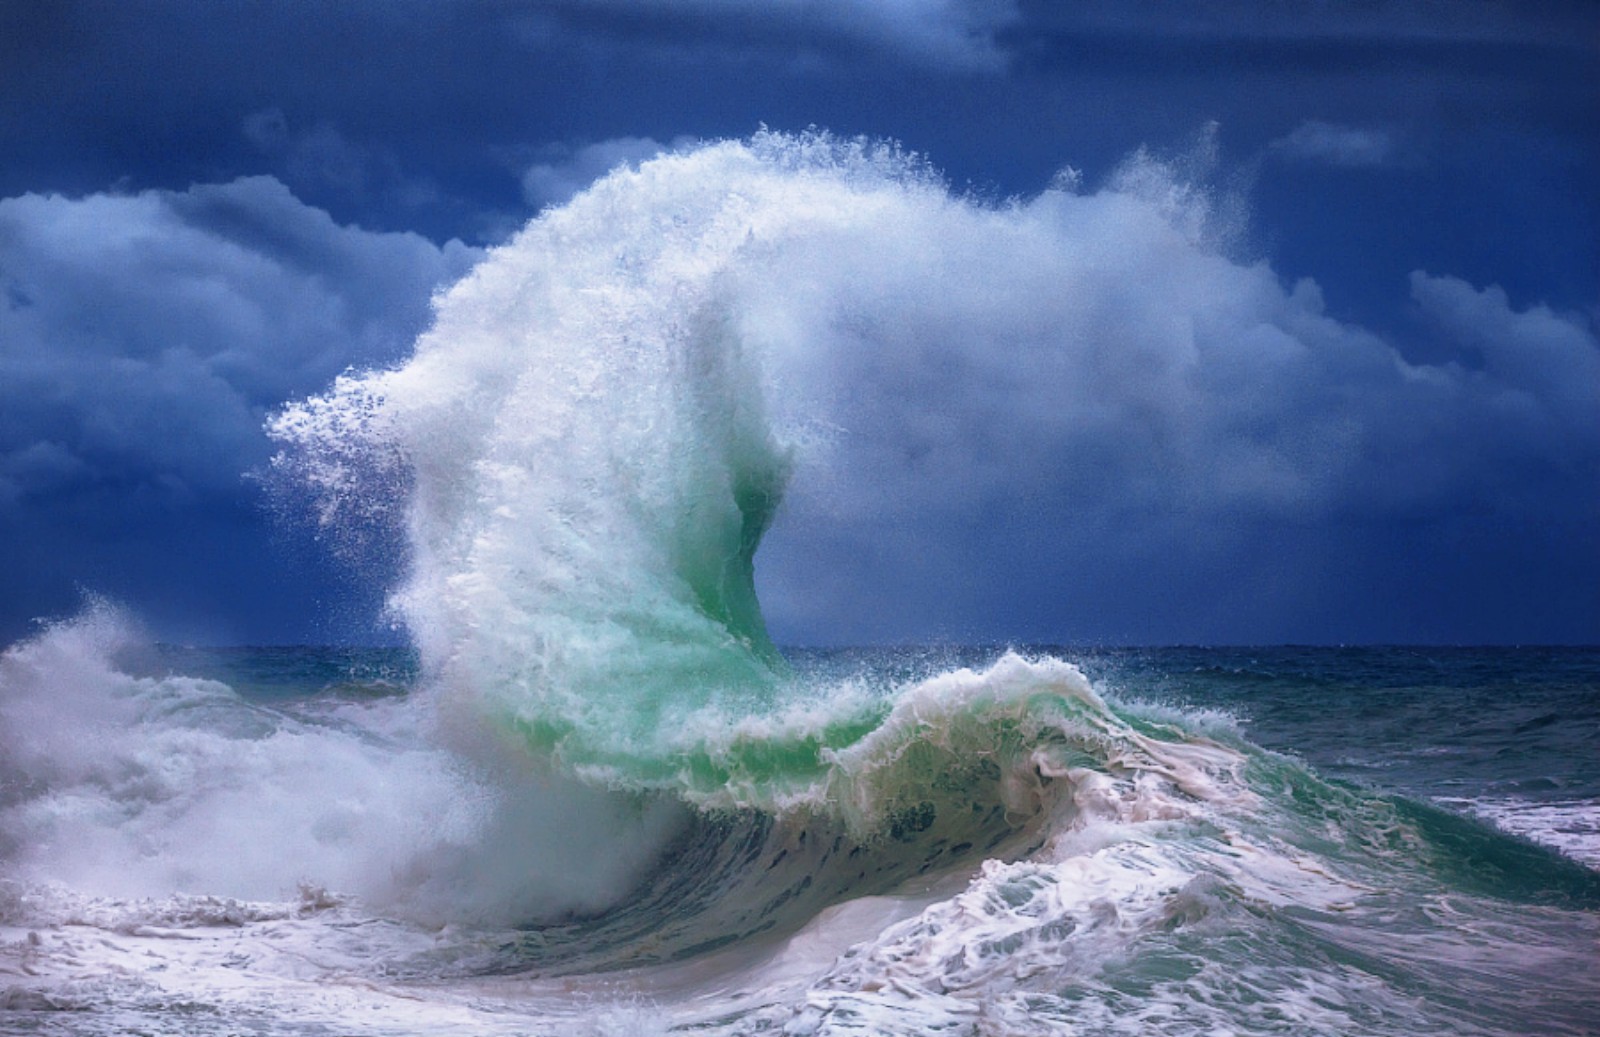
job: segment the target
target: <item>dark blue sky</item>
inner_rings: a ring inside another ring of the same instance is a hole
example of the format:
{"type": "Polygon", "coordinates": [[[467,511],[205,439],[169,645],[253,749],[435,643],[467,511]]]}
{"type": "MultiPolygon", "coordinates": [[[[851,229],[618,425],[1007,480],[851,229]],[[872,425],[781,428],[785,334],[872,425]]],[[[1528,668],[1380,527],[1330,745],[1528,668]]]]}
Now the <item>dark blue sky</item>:
{"type": "Polygon", "coordinates": [[[1239,268],[1266,267],[1284,290],[1309,277],[1342,341],[1372,342],[1414,371],[1447,373],[1453,395],[1410,414],[1379,399],[1380,383],[1330,362],[1308,363],[1293,390],[1360,427],[1347,481],[1292,508],[1213,507],[1193,471],[1174,481],[1165,505],[1132,515],[1115,489],[1138,455],[1107,453],[1101,483],[1019,488],[986,515],[878,531],[939,550],[892,546],[855,527],[777,527],[769,615],[779,641],[919,640],[1560,642],[1600,640],[1600,218],[1600,10],[1592,2],[1220,3],[802,0],[635,0],[213,4],[50,1],[0,5],[0,643],[27,633],[33,618],[71,613],[85,590],[123,600],[162,637],[239,643],[369,638],[386,566],[344,567],[250,478],[272,453],[261,423],[280,404],[324,388],[341,370],[396,362],[429,319],[428,299],[529,218],[613,166],[683,142],[807,128],[897,139],[941,168],[955,190],[995,199],[1036,194],[1069,164],[1097,191],[1141,148],[1170,158],[1239,218],[1225,253],[1239,268]],[[813,587],[808,572],[854,573],[813,587]]]}

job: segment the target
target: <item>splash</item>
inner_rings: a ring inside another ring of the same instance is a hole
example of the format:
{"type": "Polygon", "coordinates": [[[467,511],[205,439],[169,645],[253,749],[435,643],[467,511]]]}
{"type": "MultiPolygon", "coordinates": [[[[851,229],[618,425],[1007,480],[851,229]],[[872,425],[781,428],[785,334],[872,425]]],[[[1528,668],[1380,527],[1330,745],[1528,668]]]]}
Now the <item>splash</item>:
{"type": "Polygon", "coordinates": [[[518,768],[495,779],[482,752],[472,762],[436,744],[431,704],[402,695],[342,697],[314,684],[299,698],[269,704],[244,698],[225,682],[169,672],[123,609],[95,600],[80,614],[0,652],[0,925],[11,915],[38,924],[165,926],[192,915],[191,924],[229,924],[229,911],[248,918],[301,911],[300,903],[329,889],[407,917],[434,922],[502,922],[600,910],[636,883],[683,822],[670,803],[643,804],[518,768]],[[8,911],[5,899],[20,889],[28,892],[8,911]]]}
{"type": "Polygon", "coordinates": [[[392,600],[441,685],[484,701],[536,749],[574,765],[613,765],[660,751],[660,738],[705,710],[743,716],[771,705],[786,673],[763,622],[754,586],[754,553],[775,515],[806,429],[774,413],[772,380],[781,367],[774,315],[761,311],[768,285],[816,265],[794,263],[831,236],[885,233],[913,209],[950,204],[937,180],[919,161],[887,146],[762,134],[749,143],[724,143],[618,171],[564,207],[547,212],[437,301],[437,319],[404,367],[342,378],[330,393],[287,408],[269,427],[286,449],[277,462],[317,490],[326,522],[372,506],[374,483],[406,488],[397,510],[411,541],[411,572],[392,600]]]}
{"type": "MultiPolygon", "coordinates": [[[[1236,389],[1262,374],[1290,401],[1307,359],[1347,349],[1309,288],[1286,296],[1269,269],[1228,261],[1229,211],[1157,158],[1138,154],[1094,195],[1065,175],[1033,199],[977,200],[956,194],[918,157],[886,144],[764,132],[620,168],[559,208],[548,209],[436,302],[436,321],[401,367],[346,375],[327,393],[289,406],[271,421],[279,469],[316,493],[318,519],[337,531],[387,517],[408,546],[408,573],[389,599],[439,683],[501,719],[541,752],[575,765],[608,765],[663,752],[660,736],[708,710],[728,718],[762,714],[792,694],[762,617],[775,600],[793,633],[849,617],[853,637],[870,642],[939,628],[914,613],[954,599],[1001,626],[1020,603],[995,597],[1004,580],[957,588],[942,582],[969,568],[975,530],[1036,588],[1060,562],[1064,539],[1092,552],[1099,501],[1160,512],[1165,494],[1228,511],[1312,499],[1337,481],[1341,442],[1325,437],[1236,437],[1229,430],[1261,424],[1236,389]],[[1202,446],[1215,432],[1229,441],[1219,453],[1202,446]],[[1055,516],[1041,545],[1039,515],[1055,516]],[[1241,360],[1240,341],[1262,343],[1241,360]]],[[[1369,336],[1352,348],[1384,352],[1369,336]]]]}

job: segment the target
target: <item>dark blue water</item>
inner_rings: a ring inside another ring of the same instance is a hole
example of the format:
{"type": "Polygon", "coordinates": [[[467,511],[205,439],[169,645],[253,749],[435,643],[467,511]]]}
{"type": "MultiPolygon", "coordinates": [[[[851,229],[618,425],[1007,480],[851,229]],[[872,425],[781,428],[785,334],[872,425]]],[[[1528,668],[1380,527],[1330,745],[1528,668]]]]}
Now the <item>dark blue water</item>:
{"type": "Polygon", "coordinates": [[[1185,706],[1225,710],[1237,717],[1253,742],[1303,757],[1325,776],[1364,782],[1402,792],[1432,796],[1508,795],[1537,800],[1600,799],[1600,649],[1584,647],[1521,648],[1279,647],[1275,648],[1175,648],[1086,652],[1072,655],[1091,676],[1124,695],[1185,706]]]}

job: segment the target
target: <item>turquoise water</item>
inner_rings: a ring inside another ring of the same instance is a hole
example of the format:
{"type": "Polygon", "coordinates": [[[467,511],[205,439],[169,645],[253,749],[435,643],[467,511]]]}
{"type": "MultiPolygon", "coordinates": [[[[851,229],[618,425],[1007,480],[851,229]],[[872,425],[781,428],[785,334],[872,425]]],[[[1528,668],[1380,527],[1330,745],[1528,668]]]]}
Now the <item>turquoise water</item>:
{"type": "MultiPolygon", "coordinates": [[[[1226,714],[1253,743],[1303,759],[1328,778],[1366,784],[1425,800],[1517,797],[1530,804],[1600,801],[1600,759],[1593,742],[1600,729],[1600,649],[1582,647],[1231,647],[1081,648],[1024,645],[1021,653],[1069,658],[1096,684],[1131,701],[1226,714]]],[[[136,664],[151,673],[176,672],[222,680],[248,700],[267,704],[313,696],[405,694],[421,672],[417,654],[410,648],[254,648],[212,649],[157,646],[136,664]]],[[[811,680],[840,682],[858,676],[892,685],[960,666],[982,666],[1003,655],[1004,647],[935,647],[784,650],[791,667],[811,680]]]]}

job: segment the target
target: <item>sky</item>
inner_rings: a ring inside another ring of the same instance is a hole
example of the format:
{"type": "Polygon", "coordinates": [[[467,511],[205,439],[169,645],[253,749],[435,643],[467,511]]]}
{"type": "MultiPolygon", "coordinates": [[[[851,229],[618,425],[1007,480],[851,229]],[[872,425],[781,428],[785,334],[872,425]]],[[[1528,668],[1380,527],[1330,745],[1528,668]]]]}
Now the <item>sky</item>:
{"type": "MultiPolygon", "coordinates": [[[[392,638],[378,607],[403,558],[380,549],[353,566],[259,478],[274,450],[263,426],[286,403],[324,390],[340,372],[396,365],[431,321],[430,300],[541,211],[566,202],[616,165],[769,129],[893,140],[923,156],[973,206],[1031,205],[1068,180],[1107,259],[1102,324],[1073,326],[1104,341],[1060,391],[1083,420],[1029,423],[1005,400],[952,383],[898,391],[895,369],[857,372],[892,408],[874,429],[914,437],[929,408],[940,407],[942,443],[1002,442],[1007,451],[978,460],[952,447],[947,468],[844,471],[834,482],[858,495],[897,486],[899,496],[845,509],[800,485],[757,564],[769,622],[779,643],[952,640],[1069,643],[1596,643],[1600,634],[1600,10],[1591,1],[1049,2],[1030,0],[407,0],[212,4],[43,1],[0,8],[0,644],[77,610],[88,593],[125,603],[161,639],[221,643],[318,643],[392,638]],[[1215,225],[1186,246],[1144,246],[1115,200],[1148,198],[1153,182],[1193,190],[1215,225]],[[1180,318],[1183,344],[1153,314],[1180,318]],[[1180,344],[1201,358],[1173,368],[1180,344]]],[[[966,329],[964,360],[993,358],[981,325],[966,329]]]]}

